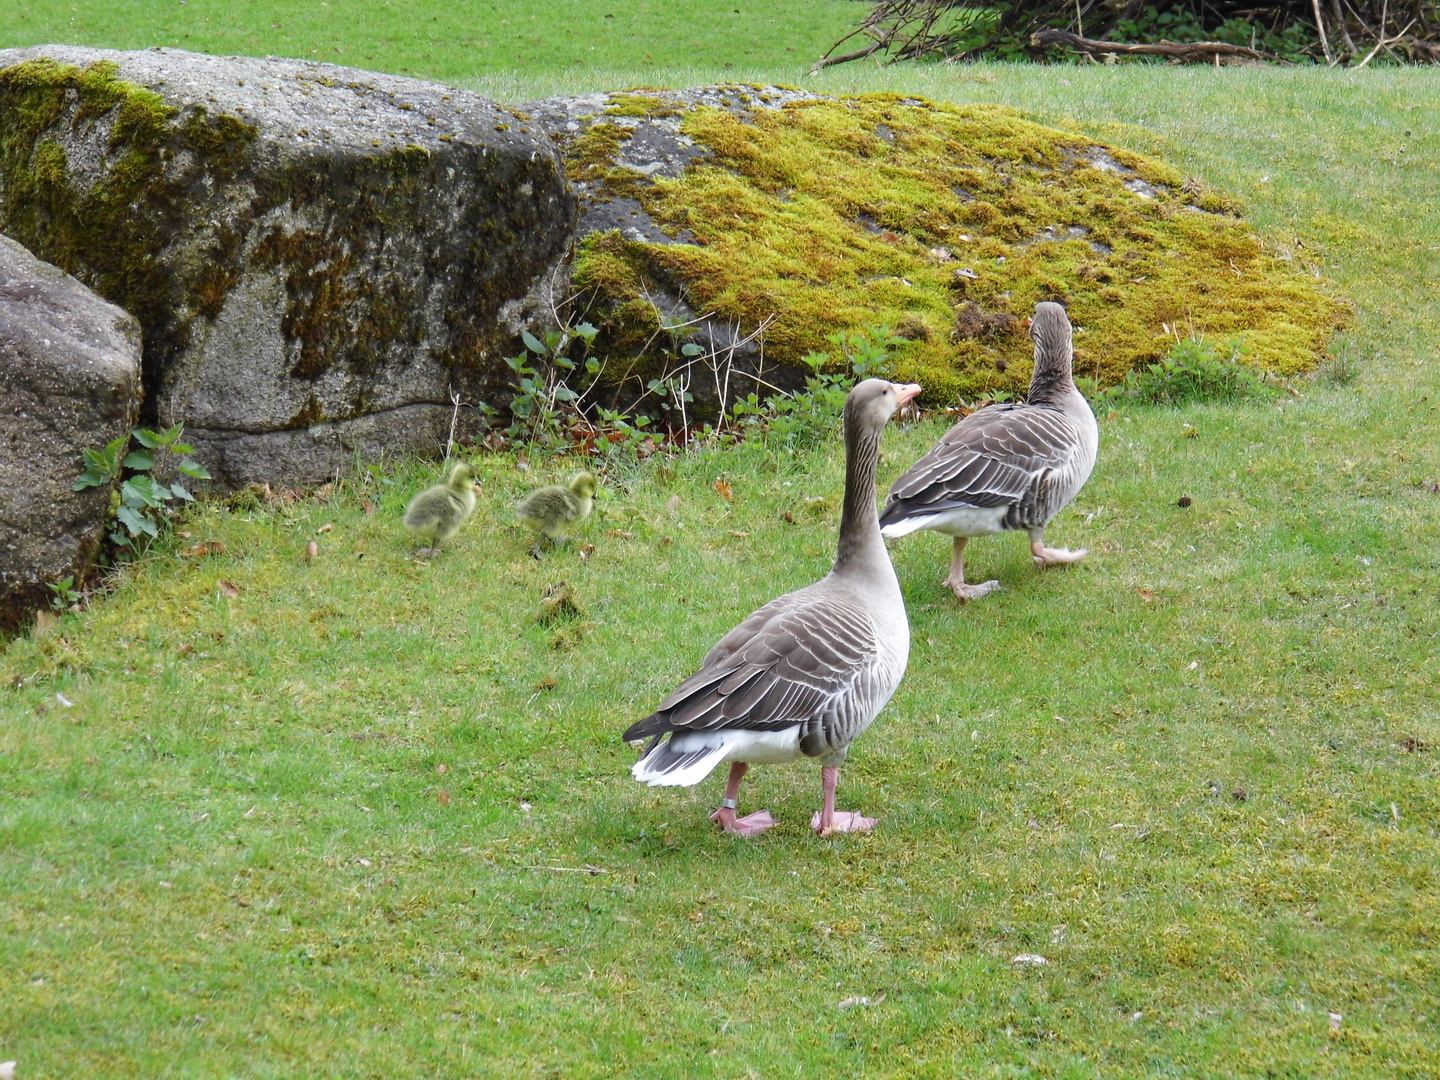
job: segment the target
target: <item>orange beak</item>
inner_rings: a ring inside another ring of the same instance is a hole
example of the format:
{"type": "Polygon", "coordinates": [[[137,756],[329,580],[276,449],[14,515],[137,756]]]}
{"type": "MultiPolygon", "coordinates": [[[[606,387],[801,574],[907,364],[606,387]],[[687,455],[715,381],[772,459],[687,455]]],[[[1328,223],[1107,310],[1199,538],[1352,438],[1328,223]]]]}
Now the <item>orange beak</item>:
{"type": "Polygon", "coordinates": [[[909,403],[921,393],[922,387],[917,384],[891,384],[895,386],[898,402],[897,407],[902,407],[909,403]]]}

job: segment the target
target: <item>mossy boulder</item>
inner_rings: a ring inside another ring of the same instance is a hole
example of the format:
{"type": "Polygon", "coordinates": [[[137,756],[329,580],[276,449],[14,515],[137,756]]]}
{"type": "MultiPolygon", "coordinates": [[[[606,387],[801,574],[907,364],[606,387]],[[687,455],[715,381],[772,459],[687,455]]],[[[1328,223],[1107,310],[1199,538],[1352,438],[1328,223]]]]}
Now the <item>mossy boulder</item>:
{"type": "Polygon", "coordinates": [[[53,595],[46,585],[68,576],[82,582],[99,552],[111,507],[112,487],[73,490],[73,482],[83,468],[83,451],[128,434],[137,418],[140,402],[141,334],[136,320],[58,269],[39,260],[11,239],[0,235],[0,414],[4,419],[4,438],[0,440],[0,632],[22,625],[36,609],[45,608],[53,595]]]}
{"type": "Polygon", "coordinates": [[[505,393],[503,354],[533,310],[549,310],[549,290],[569,251],[575,219],[575,202],[552,142],[492,102],[473,94],[415,80],[292,60],[207,56],[166,49],[125,52],[48,46],[0,52],[0,228],[135,316],[143,327],[147,420],[184,423],[202,459],[223,483],[316,481],[364,454],[435,446],[448,433],[454,392],[470,403],[505,393]]]}
{"type": "Polygon", "coordinates": [[[1022,322],[1039,300],[1063,301],[1076,325],[1076,371],[1105,385],[1164,355],[1179,336],[1242,338],[1249,362],[1284,375],[1317,362],[1346,309],[1302,269],[1268,247],[1238,215],[1234,202],[1162,162],[1036,124],[1004,108],[939,104],[913,97],[870,95],[840,99],[783,88],[730,85],[679,91],[645,90],[537,102],[520,107],[559,142],[580,201],[580,236],[573,270],[579,309],[601,328],[599,350],[628,358],[611,369],[648,379],[663,375],[682,363],[666,324],[695,319],[704,345],[714,333],[724,343],[773,319],[763,336],[764,361],[795,382],[801,356],[829,349],[827,333],[884,324],[911,341],[894,362],[894,375],[921,382],[932,405],[996,391],[1024,392],[1032,350],[1022,322]]]}

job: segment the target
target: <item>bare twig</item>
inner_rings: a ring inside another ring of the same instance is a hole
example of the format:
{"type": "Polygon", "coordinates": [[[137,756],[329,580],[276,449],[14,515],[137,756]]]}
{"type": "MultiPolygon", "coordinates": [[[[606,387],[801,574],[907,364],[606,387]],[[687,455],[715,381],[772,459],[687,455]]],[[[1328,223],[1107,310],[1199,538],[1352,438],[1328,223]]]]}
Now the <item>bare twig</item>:
{"type": "Polygon", "coordinates": [[[1030,36],[1031,43],[1037,46],[1064,45],[1086,54],[1151,55],[1168,56],[1183,62],[1208,62],[1223,56],[1229,56],[1261,61],[1285,63],[1280,57],[1263,51],[1222,42],[1175,43],[1164,40],[1152,43],[1132,44],[1085,38],[1067,31],[1052,28],[1038,31],[1030,36]]]}
{"type": "Polygon", "coordinates": [[[1320,7],[1319,0],[1312,0],[1312,6],[1317,30],[1327,66],[1334,66],[1335,62],[1331,53],[1327,38],[1325,26],[1320,7]]]}
{"type": "Polygon", "coordinates": [[[1367,65],[1381,49],[1399,42],[1414,25],[1416,20],[1412,20],[1395,38],[1386,39],[1382,37],[1368,55],[1356,66],[1357,70],[1367,65]]]}

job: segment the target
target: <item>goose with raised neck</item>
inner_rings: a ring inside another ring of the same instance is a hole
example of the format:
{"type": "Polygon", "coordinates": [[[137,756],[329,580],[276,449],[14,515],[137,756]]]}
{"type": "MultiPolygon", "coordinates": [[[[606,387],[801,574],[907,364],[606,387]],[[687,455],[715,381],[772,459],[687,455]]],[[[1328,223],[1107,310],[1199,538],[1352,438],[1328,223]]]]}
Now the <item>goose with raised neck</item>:
{"type": "Polygon", "coordinates": [[[821,764],[822,808],[810,822],[817,835],[869,831],[876,821],[857,813],[834,809],[839,770],[853,741],[869,726],[896,690],[908,662],[909,628],[899,584],[883,541],[876,511],[875,480],[883,428],[895,411],[921,392],[918,386],[868,378],[849,392],[844,411],[846,483],[836,560],[830,573],[818,582],[769,602],[734,628],[706,656],[699,671],[682,682],[652,713],[623,733],[627,742],[647,741],[631,775],[652,786],[694,786],[725,761],[731,766],[720,808],[711,817],[728,833],[751,837],[775,824],[767,810],[738,816],[739,784],[750,766],[811,758],[821,764]]]}
{"type": "Polygon", "coordinates": [[[1026,403],[987,406],[959,420],[940,441],[894,483],[879,521],[885,537],[900,537],[923,529],[953,536],[951,568],[945,583],[963,603],[1001,587],[998,579],[970,585],[964,579],[964,551],[969,538],[1012,530],[1027,531],[1035,564],[1042,567],[1078,562],[1088,552],[1047,547],[1043,538],[1049,522],[1079,493],[1094,467],[1098,446],[1098,427],[1089,404],[1074,384],[1072,327],[1060,303],[1039,303],[1029,324],[1036,359],[1026,403]]]}

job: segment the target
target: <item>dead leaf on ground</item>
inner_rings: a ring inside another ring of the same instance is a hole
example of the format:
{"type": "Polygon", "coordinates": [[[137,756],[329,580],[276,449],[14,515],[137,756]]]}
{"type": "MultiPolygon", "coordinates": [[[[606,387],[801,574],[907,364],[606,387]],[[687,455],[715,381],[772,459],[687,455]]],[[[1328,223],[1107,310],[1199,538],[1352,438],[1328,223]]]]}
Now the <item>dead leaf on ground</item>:
{"type": "Polygon", "coordinates": [[[1155,598],[1155,593],[1152,589],[1136,588],[1135,592],[1144,602],[1152,602],[1155,598]]]}
{"type": "Polygon", "coordinates": [[[671,496],[667,503],[667,512],[673,516],[677,514],[680,505],[682,500],[680,496],[677,494],[671,496]]]}
{"type": "Polygon", "coordinates": [[[237,585],[225,580],[220,580],[217,584],[217,588],[220,593],[231,598],[238,598],[241,593],[237,585]]]}
{"type": "Polygon", "coordinates": [[[780,518],[788,524],[794,524],[794,516],[788,511],[784,511],[780,518]]]}
{"type": "Polygon", "coordinates": [[[51,611],[41,610],[36,612],[35,625],[35,636],[41,636],[55,631],[58,627],[59,620],[57,615],[51,611]]]}
{"type": "Polygon", "coordinates": [[[180,554],[184,556],[196,557],[210,555],[220,555],[225,553],[226,549],[223,543],[211,539],[197,544],[190,548],[181,550],[180,554]]]}
{"type": "Polygon", "coordinates": [[[316,529],[316,534],[319,535],[330,532],[334,527],[334,523],[327,523],[316,529]]]}
{"type": "Polygon", "coordinates": [[[443,806],[448,806],[450,802],[450,796],[448,791],[442,790],[438,794],[438,801],[443,806]]]}
{"type": "Polygon", "coordinates": [[[178,651],[179,655],[190,655],[195,653],[195,646],[191,643],[187,643],[179,647],[178,651]]]}
{"type": "Polygon", "coordinates": [[[729,533],[730,536],[740,539],[744,539],[749,538],[750,534],[749,532],[736,530],[731,530],[729,533]]]}
{"type": "Polygon", "coordinates": [[[546,676],[537,683],[535,689],[542,691],[548,691],[553,689],[558,686],[558,679],[553,676],[546,676]]]}
{"type": "Polygon", "coordinates": [[[596,549],[594,545],[584,541],[579,548],[579,556],[582,562],[587,563],[590,556],[596,549]]]}
{"type": "Polygon", "coordinates": [[[632,532],[616,529],[608,530],[607,535],[614,538],[624,540],[633,539],[634,535],[632,532]]]}
{"type": "Polygon", "coordinates": [[[723,498],[728,501],[733,501],[733,492],[732,485],[724,477],[716,480],[713,486],[715,491],[723,498]]]}
{"type": "Polygon", "coordinates": [[[364,513],[368,516],[372,515],[376,512],[377,508],[376,504],[368,498],[363,501],[362,507],[364,513]]]}
{"type": "Polygon", "coordinates": [[[436,766],[436,771],[438,775],[445,775],[448,771],[448,767],[445,763],[441,763],[436,766]]]}
{"type": "Polygon", "coordinates": [[[318,555],[319,548],[317,542],[312,540],[306,545],[304,557],[306,561],[313,561],[318,555]]]}
{"type": "Polygon", "coordinates": [[[673,543],[673,539],[668,536],[662,536],[660,539],[660,545],[663,547],[668,547],[673,543]]]}

